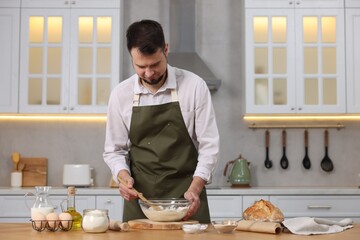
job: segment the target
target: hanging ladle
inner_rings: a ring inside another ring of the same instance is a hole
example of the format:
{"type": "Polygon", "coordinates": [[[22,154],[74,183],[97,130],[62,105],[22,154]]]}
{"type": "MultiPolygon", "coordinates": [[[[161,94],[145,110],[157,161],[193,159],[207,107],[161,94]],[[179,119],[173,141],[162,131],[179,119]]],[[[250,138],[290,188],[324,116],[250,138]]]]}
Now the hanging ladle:
{"type": "Polygon", "coordinates": [[[305,169],[310,169],[311,167],[311,162],[308,155],[308,132],[306,129],[304,132],[304,139],[305,151],[305,155],[302,163],[305,169]]]}
{"type": "Polygon", "coordinates": [[[272,162],[269,158],[269,141],[270,135],[268,130],[267,129],[265,133],[265,137],[266,153],[266,158],[264,163],[266,168],[268,168],[268,169],[272,167],[272,162]]]}
{"type": "Polygon", "coordinates": [[[331,159],[329,158],[328,153],[328,130],[325,130],[324,133],[325,152],[325,155],[322,161],[321,162],[321,168],[326,172],[330,172],[332,171],[334,167],[331,159]]]}
{"type": "Polygon", "coordinates": [[[281,168],[286,169],[287,169],[289,164],[288,160],[286,156],[286,130],[283,130],[282,133],[282,141],[283,151],[283,155],[280,161],[281,168]]]}

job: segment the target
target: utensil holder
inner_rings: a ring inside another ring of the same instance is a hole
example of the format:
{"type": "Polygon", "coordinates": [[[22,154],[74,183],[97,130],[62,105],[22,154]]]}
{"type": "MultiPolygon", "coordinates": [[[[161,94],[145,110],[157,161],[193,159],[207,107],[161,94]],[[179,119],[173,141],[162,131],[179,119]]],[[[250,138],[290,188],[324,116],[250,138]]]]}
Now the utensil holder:
{"type": "Polygon", "coordinates": [[[11,187],[21,187],[22,185],[22,172],[14,171],[15,172],[11,172],[11,187]]]}

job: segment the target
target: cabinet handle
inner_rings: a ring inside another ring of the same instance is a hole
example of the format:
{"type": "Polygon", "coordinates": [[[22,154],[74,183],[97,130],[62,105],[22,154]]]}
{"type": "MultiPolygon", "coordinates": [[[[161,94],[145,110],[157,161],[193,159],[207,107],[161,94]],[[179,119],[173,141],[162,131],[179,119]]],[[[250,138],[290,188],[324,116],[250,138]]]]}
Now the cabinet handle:
{"type": "Polygon", "coordinates": [[[291,107],[291,111],[294,111],[296,109],[293,107],[291,107]]]}
{"type": "Polygon", "coordinates": [[[108,200],[107,198],[106,203],[110,204],[112,202],[109,198],[108,200]]]}
{"type": "Polygon", "coordinates": [[[332,207],[328,205],[308,205],[308,207],[306,208],[311,209],[331,209],[332,207]]]}
{"type": "Polygon", "coordinates": [[[71,4],[74,5],[76,4],[76,1],[71,1],[71,4]]]}
{"type": "Polygon", "coordinates": [[[289,5],[292,5],[293,3],[293,1],[289,1],[289,5]]]}
{"type": "Polygon", "coordinates": [[[296,4],[299,5],[300,5],[300,1],[297,1],[296,4]]]}
{"type": "Polygon", "coordinates": [[[74,109],[74,107],[71,107],[70,110],[73,111],[74,109]]]}
{"type": "Polygon", "coordinates": [[[300,107],[297,109],[300,111],[303,109],[300,107]]]}
{"type": "Polygon", "coordinates": [[[64,1],[64,4],[67,5],[69,4],[69,1],[64,1]]]}
{"type": "Polygon", "coordinates": [[[67,110],[67,107],[63,107],[63,110],[67,110]]]}

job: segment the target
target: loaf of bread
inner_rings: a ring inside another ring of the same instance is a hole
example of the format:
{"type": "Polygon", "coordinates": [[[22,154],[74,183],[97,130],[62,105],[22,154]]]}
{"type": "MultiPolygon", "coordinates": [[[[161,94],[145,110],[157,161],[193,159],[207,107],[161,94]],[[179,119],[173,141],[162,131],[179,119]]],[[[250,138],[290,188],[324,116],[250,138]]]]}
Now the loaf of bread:
{"type": "Polygon", "coordinates": [[[243,219],[246,220],[264,221],[267,222],[281,222],[284,220],[284,216],[280,209],[278,208],[268,201],[262,199],[258,201],[257,201],[251,206],[246,209],[243,213],[243,219]]]}

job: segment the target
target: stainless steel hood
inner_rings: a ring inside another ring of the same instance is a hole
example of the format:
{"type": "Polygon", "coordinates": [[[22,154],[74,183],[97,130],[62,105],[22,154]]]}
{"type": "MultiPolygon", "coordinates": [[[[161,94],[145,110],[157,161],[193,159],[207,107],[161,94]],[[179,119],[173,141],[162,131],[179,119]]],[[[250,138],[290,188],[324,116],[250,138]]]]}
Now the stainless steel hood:
{"type": "Polygon", "coordinates": [[[195,1],[191,0],[171,0],[170,9],[170,50],[168,58],[168,61],[170,65],[191,71],[203,78],[206,82],[210,90],[216,90],[221,86],[221,82],[212,72],[200,56],[196,53],[195,48],[195,1]]]}

